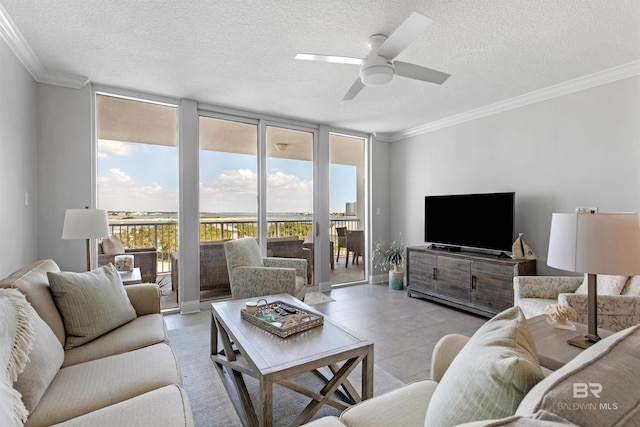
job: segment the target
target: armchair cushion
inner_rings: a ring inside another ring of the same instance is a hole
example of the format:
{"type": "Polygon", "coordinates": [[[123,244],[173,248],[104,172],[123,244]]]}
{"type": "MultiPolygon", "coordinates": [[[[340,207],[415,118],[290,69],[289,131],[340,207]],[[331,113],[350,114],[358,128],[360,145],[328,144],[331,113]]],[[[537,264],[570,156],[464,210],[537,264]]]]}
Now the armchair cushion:
{"type": "Polygon", "coordinates": [[[224,246],[227,262],[227,266],[231,277],[231,272],[235,267],[244,266],[253,266],[260,267],[264,266],[259,247],[255,239],[251,237],[246,237],[239,239],[225,242],[224,246]]]}
{"type": "MultiPolygon", "coordinates": [[[[597,275],[597,295],[619,295],[624,288],[629,276],[606,275],[597,275]]],[[[587,294],[587,276],[585,273],[584,279],[580,286],[575,290],[575,294],[587,294]]]]}
{"type": "Polygon", "coordinates": [[[522,312],[517,306],[502,312],[483,325],[471,338],[454,359],[444,374],[428,406],[425,426],[451,426],[478,420],[503,418],[513,414],[523,398],[544,376],[538,361],[534,341],[522,312]]]}
{"type": "Polygon", "coordinates": [[[121,241],[117,236],[112,235],[102,240],[102,249],[104,254],[115,255],[120,254],[124,254],[125,250],[123,245],[121,241]]]}
{"type": "Polygon", "coordinates": [[[66,333],[65,349],[70,349],[88,342],[136,318],[136,312],[131,304],[122,284],[119,274],[113,265],[110,264],[85,273],[65,272],[48,272],[47,274],[55,303],[61,313],[66,333]]]}

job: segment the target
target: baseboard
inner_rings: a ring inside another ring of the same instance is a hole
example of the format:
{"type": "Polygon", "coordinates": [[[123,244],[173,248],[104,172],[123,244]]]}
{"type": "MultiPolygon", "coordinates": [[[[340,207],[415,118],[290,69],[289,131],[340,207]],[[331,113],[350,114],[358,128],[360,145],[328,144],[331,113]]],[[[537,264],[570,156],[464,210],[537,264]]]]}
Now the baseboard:
{"type": "Polygon", "coordinates": [[[180,313],[183,314],[196,313],[200,311],[200,301],[196,300],[194,301],[184,301],[180,303],[180,313]]]}
{"type": "Polygon", "coordinates": [[[331,282],[322,282],[318,284],[318,292],[326,292],[331,290],[331,282]]]}

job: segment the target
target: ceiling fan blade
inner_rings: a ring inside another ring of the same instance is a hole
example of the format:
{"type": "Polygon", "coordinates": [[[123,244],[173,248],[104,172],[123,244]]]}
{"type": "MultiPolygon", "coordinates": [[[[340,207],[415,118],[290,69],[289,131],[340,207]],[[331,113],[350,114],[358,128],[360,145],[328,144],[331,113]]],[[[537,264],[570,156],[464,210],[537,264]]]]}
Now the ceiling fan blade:
{"type": "Polygon", "coordinates": [[[450,76],[449,74],[432,69],[409,63],[394,60],[395,74],[404,77],[423,81],[438,84],[444,83],[450,76]]]}
{"type": "Polygon", "coordinates": [[[413,12],[387,39],[380,47],[377,52],[380,55],[386,58],[393,59],[398,55],[415,40],[419,34],[423,32],[433,21],[433,20],[417,12],[413,12]]]}
{"type": "Polygon", "coordinates": [[[358,58],[340,56],[326,55],[312,54],[300,53],[295,56],[295,59],[304,60],[324,62],[337,63],[358,65],[362,64],[363,60],[358,58]]]}
{"type": "Polygon", "coordinates": [[[364,88],[364,85],[359,77],[356,80],[347,92],[343,98],[343,101],[349,100],[353,100],[358,93],[364,88]]]}

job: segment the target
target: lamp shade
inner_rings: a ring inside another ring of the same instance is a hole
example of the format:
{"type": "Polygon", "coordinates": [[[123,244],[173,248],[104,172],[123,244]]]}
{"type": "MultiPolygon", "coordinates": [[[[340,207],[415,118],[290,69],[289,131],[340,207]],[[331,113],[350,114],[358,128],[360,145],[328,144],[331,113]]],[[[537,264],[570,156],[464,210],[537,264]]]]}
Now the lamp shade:
{"type": "Polygon", "coordinates": [[[106,210],[98,209],[66,209],[63,228],[62,239],[85,239],[105,237],[109,237],[108,216],[106,210]]]}
{"type": "Polygon", "coordinates": [[[569,271],[593,274],[618,275],[633,275],[640,274],[640,225],[638,215],[634,213],[554,213],[552,217],[547,262],[549,266],[569,271]]]}

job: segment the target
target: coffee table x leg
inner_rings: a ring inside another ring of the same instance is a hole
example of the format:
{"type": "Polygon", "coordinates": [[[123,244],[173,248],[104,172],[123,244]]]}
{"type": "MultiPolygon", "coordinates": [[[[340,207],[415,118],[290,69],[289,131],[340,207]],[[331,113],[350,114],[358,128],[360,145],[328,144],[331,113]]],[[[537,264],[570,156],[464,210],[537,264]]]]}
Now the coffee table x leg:
{"type": "Polygon", "coordinates": [[[296,366],[289,366],[263,375],[243,352],[241,346],[237,345],[215,316],[212,316],[211,339],[211,357],[230,397],[244,425],[251,426],[271,426],[273,417],[273,384],[278,384],[291,390],[311,398],[310,402],[291,424],[298,425],[308,422],[321,407],[326,404],[342,410],[362,400],[373,396],[373,345],[318,358],[296,366]],[[329,374],[320,374],[326,384],[317,392],[289,379],[304,372],[318,371],[322,367],[328,367],[329,374]],[[255,412],[243,375],[244,373],[260,380],[259,415],[255,412]],[[348,376],[358,365],[362,364],[362,398],[348,380],[348,376]],[[344,402],[335,398],[334,393],[342,387],[344,402]]]}

